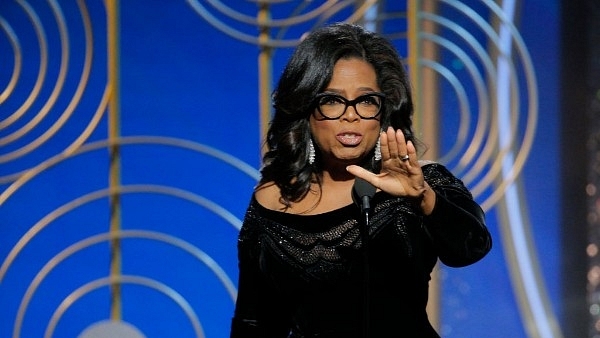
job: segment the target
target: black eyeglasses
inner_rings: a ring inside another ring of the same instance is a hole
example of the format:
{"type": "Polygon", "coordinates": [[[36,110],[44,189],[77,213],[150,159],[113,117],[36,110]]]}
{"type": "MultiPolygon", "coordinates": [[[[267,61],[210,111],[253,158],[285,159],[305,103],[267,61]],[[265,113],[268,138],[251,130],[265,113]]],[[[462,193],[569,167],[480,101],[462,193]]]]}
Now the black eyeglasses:
{"type": "Polygon", "coordinates": [[[374,92],[359,96],[353,100],[349,100],[337,94],[323,93],[316,95],[315,100],[316,109],[324,119],[329,120],[339,119],[346,111],[349,106],[353,107],[358,115],[363,119],[375,119],[380,113],[385,97],[383,93],[374,92]]]}

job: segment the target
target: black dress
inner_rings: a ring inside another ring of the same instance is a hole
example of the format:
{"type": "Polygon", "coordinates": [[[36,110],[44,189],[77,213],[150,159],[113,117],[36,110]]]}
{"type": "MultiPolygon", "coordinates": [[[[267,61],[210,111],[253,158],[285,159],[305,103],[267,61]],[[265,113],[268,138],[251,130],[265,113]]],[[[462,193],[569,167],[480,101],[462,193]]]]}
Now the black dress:
{"type": "Polygon", "coordinates": [[[238,296],[231,331],[231,338],[250,337],[272,338],[283,337],[351,338],[356,337],[439,337],[430,324],[426,314],[430,274],[438,258],[446,265],[456,267],[472,264],[487,254],[491,247],[491,238],[484,222],[484,214],[462,183],[440,164],[423,165],[425,179],[438,195],[432,215],[424,216],[418,206],[403,198],[394,197],[382,192],[376,193],[371,202],[373,210],[370,217],[368,247],[366,256],[360,233],[361,213],[355,204],[321,214],[313,215],[294,215],[266,209],[253,198],[247,211],[238,241],[239,269],[238,296]],[[365,270],[365,258],[369,262],[365,270]]]}

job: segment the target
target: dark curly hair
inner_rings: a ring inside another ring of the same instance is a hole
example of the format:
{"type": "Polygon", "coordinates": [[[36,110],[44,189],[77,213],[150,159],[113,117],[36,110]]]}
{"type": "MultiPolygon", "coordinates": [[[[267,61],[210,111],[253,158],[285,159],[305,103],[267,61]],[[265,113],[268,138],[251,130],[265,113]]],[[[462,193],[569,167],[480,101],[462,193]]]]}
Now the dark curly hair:
{"type": "MultiPolygon", "coordinates": [[[[401,129],[409,140],[415,142],[412,129],[412,120],[413,106],[409,81],[403,64],[394,46],[385,38],[354,24],[338,23],[312,31],[297,47],[282,74],[273,95],[274,116],[270,123],[266,140],[267,150],[263,158],[263,165],[260,184],[274,182],[281,190],[281,202],[288,207],[294,202],[301,200],[309,192],[312,181],[320,184],[321,172],[318,158],[312,166],[308,161],[308,144],[311,137],[308,119],[314,110],[313,100],[316,95],[323,91],[331,79],[335,63],[341,59],[358,58],[366,61],[374,67],[379,87],[386,96],[380,122],[383,129],[391,126],[395,129],[401,129]]],[[[362,166],[374,172],[379,172],[379,163],[375,161],[372,150],[370,157],[362,166]]]]}

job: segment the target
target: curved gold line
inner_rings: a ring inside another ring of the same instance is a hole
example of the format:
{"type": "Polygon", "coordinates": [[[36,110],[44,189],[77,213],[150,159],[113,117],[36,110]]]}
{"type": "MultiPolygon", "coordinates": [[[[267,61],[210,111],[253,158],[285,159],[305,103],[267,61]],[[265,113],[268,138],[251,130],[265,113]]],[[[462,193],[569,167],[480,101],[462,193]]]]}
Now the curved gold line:
{"type": "MultiPolygon", "coordinates": [[[[10,79],[7,85],[4,90],[0,94],[0,104],[2,104],[13,92],[22,69],[22,50],[17,37],[14,31],[8,22],[0,15],[0,27],[6,32],[12,47],[14,56],[14,61],[12,74],[10,79]]],[[[0,129],[3,129],[3,123],[4,122],[0,121],[0,129]]]]}
{"type": "MultiPolygon", "coordinates": [[[[255,17],[246,15],[231,8],[219,1],[211,0],[204,0],[207,2],[220,12],[229,17],[240,22],[258,27],[262,25],[269,28],[289,26],[302,23],[308,21],[317,17],[328,10],[331,7],[336,4],[339,0],[327,0],[327,1],[311,11],[291,18],[279,19],[269,19],[264,21],[255,19],[255,17]]],[[[198,1],[194,0],[188,0],[188,4],[191,1],[198,1]]],[[[265,4],[271,5],[268,1],[265,4]]]]}
{"type": "Polygon", "coordinates": [[[196,247],[185,241],[173,236],[159,232],[139,230],[123,231],[118,230],[95,235],[79,241],[64,249],[49,260],[39,271],[29,285],[23,297],[19,306],[14,324],[13,333],[13,337],[17,338],[20,331],[29,304],[39,286],[50,272],[63,261],[75,253],[93,245],[118,238],[139,238],[152,239],[165,242],[181,249],[191,254],[206,265],[215,274],[228,290],[232,301],[235,301],[236,294],[231,292],[235,287],[224,271],[219,267],[211,257],[196,247]]]}
{"type": "MultiPolygon", "coordinates": [[[[517,258],[518,252],[512,239],[514,237],[510,227],[506,225],[510,222],[508,215],[509,213],[506,201],[501,198],[496,206],[500,211],[498,214],[501,221],[500,231],[502,236],[502,245],[505,255],[511,283],[515,295],[517,306],[521,314],[521,319],[525,325],[525,331],[529,333],[529,337],[542,337],[537,333],[533,334],[533,332],[538,330],[533,318],[533,312],[529,303],[526,289],[522,281],[521,273],[519,267],[519,263],[523,258],[517,258]]],[[[536,250],[535,246],[535,242],[531,233],[532,226],[528,219],[522,219],[525,244],[530,252],[535,254],[536,250]]],[[[543,275],[541,272],[538,259],[527,260],[531,266],[531,270],[537,282],[543,281],[543,275]]],[[[545,286],[537,284],[541,302],[544,303],[545,311],[551,308],[550,301],[545,286]]],[[[547,322],[555,331],[556,335],[551,337],[557,338],[562,337],[555,318],[551,315],[548,315],[547,322]]],[[[518,177],[512,184],[516,185],[517,189],[521,190],[523,185],[518,177]]],[[[524,206],[522,204],[521,209],[526,213],[524,206]]],[[[519,194],[523,196],[522,190],[519,194]]]]}
{"type": "MultiPolygon", "coordinates": [[[[217,18],[203,7],[197,0],[187,0],[188,4],[207,22],[218,30],[229,36],[241,41],[255,45],[272,48],[292,47],[297,45],[300,41],[300,39],[290,39],[270,40],[264,41],[258,37],[243,33],[228,26],[217,18]]],[[[287,25],[293,25],[294,21],[290,19],[283,19],[280,23],[287,25]]],[[[275,21],[272,20],[265,23],[267,25],[271,24],[275,21]]],[[[259,20],[252,18],[256,21],[256,25],[260,24],[259,20]]],[[[352,16],[348,19],[358,20],[352,16]]],[[[335,3],[338,1],[327,0],[335,3]]],[[[374,2],[373,0],[369,0],[366,2],[374,2]]]]}
{"type": "Polygon", "coordinates": [[[181,139],[167,137],[153,136],[130,136],[117,139],[113,141],[106,140],[102,140],[89,143],[83,145],[74,152],[70,154],[61,153],[52,157],[27,171],[3,191],[0,194],[0,206],[21,187],[29,181],[45,170],[72,156],[80,155],[92,151],[105,148],[112,144],[117,143],[123,145],[152,144],[159,144],[187,149],[208,155],[217,158],[248,175],[252,178],[258,180],[259,176],[259,171],[242,161],[232,156],[222,152],[214,148],[190,141],[181,139]]]}
{"type": "MultiPolygon", "coordinates": [[[[513,144],[516,144],[518,128],[518,120],[517,115],[520,109],[519,104],[518,90],[515,90],[515,86],[518,86],[516,73],[513,63],[509,62],[511,70],[511,81],[510,86],[512,90],[511,97],[511,105],[513,106],[511,110],[511,118],[509,132],[509,143],[496,150],[495,155],[496,154],[494,161],[492,161],[490,169],[471,190],[474,195],[478,195],[484,192],[486,189],[494,184],[494,180],[501,176],[502,166],[508,155],[514,151],[513,144]]],[[[476,167],[479,162],[482,167],[489,161],[485,158],[485,164],[483,160],[476,162],[476,167]]],[[[494,146],[499,145],[499,137],[494,137],[494,146]]],[[[497,124],[493,124],[493,128],[497,130],[496,135],[499,135],[499,128],[497,124]]],[[[494,105],[494,111],[493,116],[497,117],[498,113],[496,110],[497,105],[494,105]]],[[[495,187],[495,191],[502,195],[504,190],[499,191],[498,187],[495,187]]]]}
{"type": "MultiPolygon", "coordinates": [[[[538,101],[537,84],[535,80],[535,76],[529,55],[515,27],[510,23],[513,39],[517,45],[517,50],[522,56],[524,70],[529,81],[526,81],[527,87],[530,94],[528,104],[528,112],[525,132],[519,149],[512,166],[509,176],[504,178],[495,193],[488,198],[482,205],[482,207],[491,207],[500,199],[503,193],[509,185],[517,179],[524,166],[528,156],[532,148],[539,114],[538,107],[538,101]]],[[[513,92],[513,97],[519,98],[517,94],[513,92]]]]}
{"type": "MultiPolygon", "coordinates": [[[[101,121],[106,111],[108,105],[109,97],[110,90],[108,84],[105,88],[103,95],[99,104],[92,118],[88,124],[78,137],[63,151],[63,154],[68,155],[72,154],[87,141],[93,132],[101,121]]],[[[80,1],[86,1],[84,0],[77,0],[80,1]]],[[[1,176],[0,181],[1,183],[1,176]]]]}
{"type": "MultiPolygon", "coordinates": [[[[511,133],[507,145],[501,145],[501,154],[505,162],[507,154],[503,156],[502,151],[506,149],[511,149],[511,166],[507,172],[501,173],[497,179],[496,189],[481,206],[486,210],[497,204],[501,211],[498,216],[502,218],[501,227],[502,232],[509,235],[503,242],[507,253],[511,280],[515,291],[521,318],[525,324],[526,332],[533,336],[541,336],[540,324],[550,331],[551,336],[562,337],[558,323],[551,308],[551,302],[547,294],[539,267],[535,258],[534,242],[530,235],[531,226],[526,218],[527,213],[524,204],[519,205],[522,212],[521,218],[526,250],[525,254],[530,256],[524,258],[531,266],[532,281],[537,289],[535,297],[539,299],[542,313],[535,311],[530,303],[521,269],[515,259],[520,252],[515,252],[516,248],[509,237],[514,235],[513,230],[508,222],[507,213],[512,211],[505,200],[501,200],[509,186],[514,185],[519,190],[515,198],[523,194],[519,175],[531,150],[537,125],[538,111],[538,98],[535,75],[527,49],[518,31],[514,25],[506,16],[498,4],[491,0],[483,0],[484,4],[498,17],[501,25],[511,31],[510,50],[520,54],[528,94],[528,112],[524,135],[519,148],[516,142],[517,138],[511,133]]],[[[511,111],[509,118],[510,128],[517,124],[517,113],[520,109],[518,83],[513,64],[509,62],[511,74],[509,86],[511,111]]],[[[472,17],[473,12],[470,8],[465,10],[461,9],[468,17],[472,17]]],[[[457,1],[450,4],[456,7],[465,6],[457,1]]],[[[495,45],[499,46],[499,38],[492,39],[495,45]]]]}
{"type": "MultiPolygon", "coordinates": [[[[466,160],[468,155],[475,156],[474,148],[479,148],[485,136],[485,131],[490,124],[488,116],[489,108],[487,101],[490,97],[485,89],[485,82],[483,78],[477,70],[475,63],[455,44],[448,40],[441,37],[429,34],[420,34],[420,36],[445,48],[456,56],[466,67],[476,89],[479,105],[479,114],[476,127],[473,138],[468,147],[459,161],[459,165],[466,160]]],[[[462,173],[462,171],[457,173],[466,184],[470,183],[472,178],[462,173]]],[[[446,161],[450,154],[448,153],[439,161],[446,161]]],[[[452,171],[457,171],[457,168],[452,168],[452,171]]],[[[467,167],[466,164],[460,169],[467,167]]]]}
{"type": "MultiPolygon", "coordinates": [[[[475,179],[475,175],[470,175],[466,177],[463,174],[463,170],[469,167],[470,162],[475,158],[478,152],[484,143],[483,141],[491,122],[489,117],[490,107],[490,99],[495,95],[489,95],[484,82],[474,81],[475,87],[477,91],[479,111],[476,128],[472,135],[472,140],[469,144],[463,155],[459,160],[456,168],[451,169],[456,172],[468,186],[475,179]]],[[[434,22],[445,27],[453,32],[469,45],[482,63],[486,71],[487,81],[491,88],[489,92],[496,93],[496,83],[497,79],[495,67],[491,59],[484,48],[471,33],[455,23],[447,19],[440,16],[427,13],[421,13],[423,18],[434,22]]],[[[439,160],[443,163],[449,155],[445,155],[439,160]]],[[[459,57],[462,61],[464,57],[459,57]]]]}
{"type": "Polygon", "coordinates": [[[75,302],[88,293],[107,285],[122,284],[132,284],[145,286],[159,291],[175,302],[185,312],[193,327],[197,337],[204,337],[205,335],[201,324],[191,305],[187,302],[183,296],[173,289],[166,285],[153,279],[142,277],[135,275],[124,275],[118,276],[107,277],[95,280],[84,285],[74,291],[65,298],[53,314],[46,329],[44,336],[46,338],[53,338],[55,329],[63,315],[69,308],[75,302]]]}
{"type": "MultiPolygon", "coordinates": [[[[324,11],[319,19],[319,21],[312,26],[317,27],[324,23],[332,17],[353,4],[351,1],[341,1],[332,6],[324,11]]],[[[366,11],[371,7],[377,3],[377,0],[366,0],[368,1],[363,1],[361,5],[357,8],[345,19],[339,19],[338,21],[351,23],[355,23],[364,17],[366,11]]],[[[263,40],[263,45],[269,46],[269,41],[265,42],[263,40]]]]}
{"type": "MultiPolygon", "coordinates": [[[[502,162],[511,151],[511,145],[505,146],[497,153],[498,138],[499,132],[496,124],[491,124],[490,134],[489,134],[482,150],[474,165],[469,166],[465,161],[466,157],[461,158],[460,162],[464,167],[469,169],[466,173],[461,176],[467,184],[473,181],[482,171],[490,159],[494,159],[491,169],[479,181],[471,190],[474,195],[478,196],[484,192],[488,187],[493,185],[495,178],[499,176],[501,171],[502,162]]],[[[518,94],[512,85],[513,94],[512,109],[513,117],[510,128],[511,134],[511,144],[515,142],[517,130],[517,120],[515,116],[520,110],[518,102],[518,94]]],[[[494,199],[497,201],[511,182],[505,181],[496,187],[487,201],[494,199]]],[[[485,33],[497,45],[499,37],[488,24],[487,27],[482,27],[485,33]]],[[[513,84],[516,83],[516,72],[513,64],[511,61],[511,80],[513,84]]],[[[520,170],[519,161],[513,170],[516,170],[510,181],[514,180],[520,170]]],[[[533,125],[528,124],[525,130],[530,130],[535,127],[535,120],[533,125]]],[[[492,116],[497,116],[496,110],[491,109],[492,116]]],[[[484,210],[487,210],[488,206],[484,201],[484,210]]],[[[489,82],[495,89],[495,82],[489,82]]],[[[529,115],[529,122],[531,122],[531,115],[529,115]]],[[[489,97],[494,98],[494,94],[489,97]]],[[[526,153],[523,163],[527,156],[526,153]]],[[[473,146],[476,142],[471,143],[473,146]]],[[[486,65],[488,64],[482,59],[486,65]]]]}
{"type": "MultiPolygon", "coordinates": [[[[544,277],[541,272],[536,257],[535,242],[531,235],[531,225],[528,219],[525,207],[521,181],[518,174],[524,166],[527,156],[531,150],[537,122],[538,110],[538,101],[534,70],[527,49],[517,29],[506,17],[502,8],[492,1],[483,1],[500,19],[500,25],[510,30],[512,38],[509,48],[513,49],[512,45],[516,45],[516,49],[521,55],[529,92],[529,113],[523,140],[523,146],[519,150],[507,178],[503,178],[501,186],[507,187],[514,184],[518,190],[516,199],[522,199],[517,207],[521,210],[522,234],[524,250],[515,251],[517,248],[511,240],[514,236],[515,232],[509,222],[508,212],[514,211],[509,208],[508,200],[502,200],[499,204],[503,211],[498,215],[502,217],[501,228],[503,234],[508,234],[503,243],[507,251],[510,275],[517,300],[518,308],[523,322],[527,324],[525,328],[526,332],[533,337],[541,337],[543,332],[549,330],[552,337],[563,337],[562,332],[553,311],[544,282],[544,277]],[[533,295],[528,295],[527,279],[523,274],[520,260],[526,260],[529,264],[535,290],[533,295]],[[540,302],[539,307],[534,308],[530,302],[532,296],[540,302]],[[525,253],[525,257],[516,256],[525,253]]],[[[500,200],[502,196],[498,194],[496,198],[500,200]]],[[[489,196],[491,200],[496,196],[489,196]]]]}
{"type": "MultiPolygon", "coordinates": [[[[493,154],[493,160],[490,169],[486,173],[471,189],[474,196],[478,196],[484,192],[487,188],[493,186],[494,180],[500,176],[503,162],[505,161],[507,155],[511,152],[513,143],[516,143],[517,135],[518,120],[515,115],[520,111],[518,101],[519,103],[518,95],[513,89],[511,104],[513,105],[511,122],[509,130],[510,138],[510,144],[502,146],[501,149],[497,149],[499,145],[499,129],[497,124],[492,123],[490,135],[488,138],[481,156],[475,162],[475,163],[465,176],[470,179],[479,175],[484,168],[486,164],[490,163],[493,154]],[[482,156],[485,154],[489,156],[482,156]]],[[[511,84],[514,85],[517,77],[513,63],[509,63],[511,70],[511,84]]],[[[493,103],[491,112],[493,117],[499,116],[496,110],[497,105],[493,103]]],[[[489,95],[494,99],[496,99],[495,95],[489,95]]]]}
{"type": "MultiPolygon", "coordinates": [[[[407,20],[409,15],[408,10],[409,9],[407,9],[403,11],[399,11],[387,12],[383,11],[379,12],[376,18],[377,21],[380,22],[398,20],[402,20],[406,21],[407,20]]],[[[397,31],[395,32],[386,32],[386,34],[402,34],[404,35],[408,34],[408,31],[397,31]]],[[[401,27],[393,27],[397,29],[401,27]]]]}
{"type": "MultiPolygon", "coordinates": [[[[468,168],[467,172],[462,175],[463,180],[466,182],[473,182],[485,168],[486,163],[491,159],[495,158],[495,163],[501,163],[503,157],[499,156],[495,153],[497,148],[499,131],[496,124],[490,123],[490,132],[487,136],[486,142],[483,143],[483,147],[478,157],[473,165],[463,162],[464,167],[468,168]]],[[[491,30],[491,25],[486,27],[482,27],[487,36],[492,40],[496,42],[498,41],[498,37],[496,33],[491,30]]],[[[491,170],[487,172],[486,176],[493,178],[499,175],[500,171],[500,167],[493,165],[491,170]]],[[[494,108],[495,104],[490,104],[492,108],[490,112],[492,117],[491,122],[497,114],[494,108]]],[[[472,193],[477,196],[482,192],[477,190],[482,186],[480,184],[477,188],[471,189],[472,193]]],[[[488,81],[488,84],[492,84],[492,88],[496,89],[495,82],[488,81]]],[[[496,96],[493,94],[486,96],[494,100],[496,96]]],[[[492,185],[488,177],[487,185],[492,185]]],[[[494,66],[494,71],[498,71],[497,70],[494,66]]]]}
{"type": "MultiPolygon", "coordinates": [[[[335,4],[327,9],[320,15],[318,20],[314,23],[313,23],[311,28],[307,28],[306,31],[307,33],[311,31],[320,26],[336,14],[352,4],[350,1],[342,1],[335,4]]],[[[344,20],[340,20],[338,21],[348,22],[347,18],[344,20]]]]}
{"type": "MultiPolygon", "coordinates": [[[[92,118],[84,130],[75,141],[60,154],[58,156],[62,158],[66,158],[73,154],[89,137],[99,123],[107,108],[109,95],[109,87],[107,86],[100,102],[92,118]]],[[[31,176],[31,174],[37,174],[45,169],[45,163],[52,159],[52,158],[34,167],[9,175],[4,176],[0,176],[0,184],[15,181],[24,176],[31,176]]]]}
{"type": "MultiPolygon", "coordinates": [[[[40,136],[25,146],[14,151],[0,156],[0,163],[4,163],[24,155],[32,151],[45,142],[57,132],[72,115],[82,96],[88,81],[91,70],[92,56],[92,40],[91,25],[89,21],[89,16],[85,7],[79,9],[81,9],[84,20],[84,29],[86,37],[86,47],[84,64],[78,85],[75,92],[68,105],[58,119],[40,136]]],[[[20,129],[0,140],[0,146],[26,134],[45,117],[55,103],[64,84],[66,76],[69,57],[67,28],[60,6],[53,0],[50,3],[54,11],[60,28],[61,36],[62,52],[64,56],[61,61],[61,66],[57,83],[45,105],[41,109],[39,113],[33,119],[20,129]]]]}
{"type": "Polygon", "coordinates": [[[526,128],[521,145],[512,166],[509,176],[505,177],[494,193],[482,203],[482,208],[491,208],[500,199],[506,188],[516,180],[523,168],[532,148],[538,119],[537,100],[529,100],[537,103],[530,103],[531,107],[526,124],[526,128]]]}
{"type": "MultiPolygon", "coordinates": [[[[516,73],[513,65],[510,62],[511,82],[511,106],[512,104],[510,127],[509,131],[511,136],[510,142],[499,149],[490,169],[476,185],[471,190],[474,195],[482,194],[488,186],[492,186],[495,180],[501,176],[503,161],[506,161],[506,156],[515,152],[516,138],[519,120],[517,115],[520,110],[519,105],[519,101],[516,78],[516,73]]],[[[517,153],[517,156],[511,169],[511,174],[508,178],[504,176],[500,185],[495,185],[495,189],[491,195],[483,202],[486,206],[493,201],[492,205],[501,198],[507,188],[514,180],[523,166],[529,152],[523,152],[523,144],[517,153]]],[[[532,115],[530,114],[527,119],[531,122],[532,115]]],[[[527,125],[526,130],[531,128],[531,125],[527,125]]],[[[482,159],[481,166],[483,167],[484,164],[482,159]]],[[[497,117],[497,111],[493,114],[497,117]]]]}
{"type": "MultiPolygon", "coordinates": [[[[488,210],[500,199],[508,185],[513,182],[522,169],[532,147],[534,134],[537,123],[537,91],[535,77],[529,56],[525,46],[512,22],[503,20],[508,25],[511,30],[513,40],[517,47],[516,50],[521,56],[521,60],[524,65],[525,76],[529,95],[529,103],[526,129],[523,138],[522,145],[518,152],[510,174],[507,180],[502,182],[498,188],[481,204],[484,210],[488,210]]],[[[448,0],[440,0],[463,13],[481,27],[485,33],[495,46],[498,46],[499,36],[488,23],[479,16],[480,21],[486,25],[482,27],[478,21],[468,13],[474,14],[472,10],[464,5],[448,0]]],[[[497,177],[500,170],[499,162],[511,149],[504,148],[500,152],[491,171],[484,177],[485,181],[489,183],[490,177],[497,177]]],[[[484,157],[480,157],[480,160],[476,162],[470,175],[475,175],[476,171],[483,169],[485,164],[481,160],[484,157]]],[[[489,137],[497,144],[498,132],[496,124],[492,124],[491,133],[489,137]]],[[[491,143],[487,142],[482,154],[494,153],[496,147],[491,147],[491,143]]],[[[481,184],[472,189],[473,194],[481,194],[485,189],[481,184]]],[[[490,7],[498,17],[502,20],[501,11],[497,8],[490,7]]],[[[510,61],[511,73],[515,75],[514,65],[510,61]]],[[[511,82],[516,81],[514,76],[511,76],[511,82]]],[[[495,114],[494,109],[491,113],[495,114]]]]}
{"type": "Polygon", "coordinates": [[[48,226],[52,222],[67,213],[78,207],[99,199],[116,194],[145,193],[156,193],[173,196],[183,199],[203,207],[211,211],[221,217],[239,231],[241,222],[237,217],[218,205],[213,203],[199,195],[188,192],[181,189],[171,187],[155,185],[131,185],[129,186],[122,186],[95,191],[79,197],[57,208],[45,216],[33,225],[17,242],[10,251],[0,267],[0,282],[3,280],[8,270],[22,250],[27,246],[29,242],[48,226]]]}
{"type": "MultiPolygon", "coordinates": [[[[421,60],[419,64],[421,66],[426,67],[436,72],[441,76],[446,79],[453,89],[459,103],[460,120],[459,124],[459,128],[457,132],[457,136],[453,145],[439,160],[441,163],[445,163],[449,159],[456,157],[467,142],[468,132],[470,125],[470,106],[468,100],[468,96],[464,86],[461,85],[459,79],[452,73],[450,69],[444,66],[440,63],[428,60],[421,60]]],[[[450,171],[455,172],[454,168],[450,171]]]]}
{"type": "MultiPolygon", "coordinates": [[[[85,36],[85,41],[86,43],[84,65],[78,86],[72,99],[65,111],[72,109],[74,110],[76,105],[79,103],[83,94],[84,87],[86,87],[90,76],[93,54],[93,32],[91,20],[88,9],[84,0],[76,0],[81,13],[85,36]]],[[[107,103],[107,89],[105,86],[105,91],[99,105],[99,107],[86,127],[80,135],[63,152],[68,154],[71,153],[88,139],[100,122],[107,103]]]]}
{"type": "MultiPolygon", "coordinates": [[[[79,147],[88,139],[99,124],[107,107],[109,87],[106,87],[100,103],[90,121],[80,135],[62,152],[68,154],[69,154],[79,147]]],[[[91,53],[93,42],[92,43],[93,37],[92,33],[91,22],[87,8],[84,1],[78,0],[83,19],[86,37],[86,63],[91,64],[92,58],[91,53]]],[[[5,183],[14,181],[31,169],[27,169],[8,175],[0,176],[0,183],[5,183]]],[[[87,74],[82,73],[81,82],[85,78],[86,83],[89,76],[90,70],[88,69],[87,74]]],[[[83,87],[83,86],[80,81],[79,87],[83,87]]]]}
{"type": "Polygon", "coordinates": [[[15,0],[24,10],[32,22],[34,28],[38,39],[38,43],[40,47],[40,65],[35,83],[30,93],[21,106],[12,114],[4,120],[0,121],[0,129],[3,129],[9,126],[25,114],[25,113],[33,104],[39,94],[47,73],[48,65],[48,49],[45,32],[39,18],[36,14],[34,10],[30,7],[28,3],[22,0],[15,0]]]}
{"type": "MultiPolygon", "coordinates": [[[[70,54],[68,47],[69,42],[65,20],[60,8],[56,8],[57,5],[54,1],[50,0],[49,3],[57,23],[59,30],[61,45],[61,53],[62,57],[58,75],[53,89],[48,98],[44,104],[32,119],[23,126],[14,132],[4,137],[0,138],[0,146],[10,143],[21,137],[29,132],[45,118],[58,99],[60,93],[64,87],[70,54]]],[[[0,163],[2,163],[27,153],[20,154],[19,150],[13,152],[0,157],[0,163]]],[[[32,150],[30,146],[20,148],[32,150]]],[[[38,146],[43,142],[39,142],[34,146],[38,146]]]]}
{"type": "Polygon", "coordinates": [[[361,4],[359,8],[354,11],[351,16],[350,16],[346,19],[343,21],[353,23],[357,21],[363,16],[367,10],[378,2],[377,0],[366,0],[361,4]]]}

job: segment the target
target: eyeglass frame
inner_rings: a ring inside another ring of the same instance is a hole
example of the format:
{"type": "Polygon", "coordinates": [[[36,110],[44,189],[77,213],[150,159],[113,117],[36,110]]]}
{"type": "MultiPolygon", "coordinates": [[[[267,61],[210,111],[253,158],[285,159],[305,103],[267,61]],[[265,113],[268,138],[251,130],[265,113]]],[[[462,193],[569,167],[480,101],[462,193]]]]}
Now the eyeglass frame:
{"type": "Polygon", "coordinates": [[[361,95],[352,100],[349,100],[342,96],[341,95],[329,92],[324,92],[316,95],[313,100],[315,109],[316,109],[324,120],[336,120],[343,116],[346,112],[349,106],[353,107],[356,113],[361,119],[370,120],[376,119],[381,113],[385,101],[386,95],[380,92],[372,92],[361,95]],[[320,108],[319,101],[321,98],[329,96],[341,99],[345,106],[343,112],[338,116],[334,118],[330,117],[324,115],[320,108]],[[378,113],[371,117],[364,117],[360,114],[356,108],[356,104],[360,102],[364,97],[368,97],[373,96],[379,97],[381,101],[378,113]]]}

